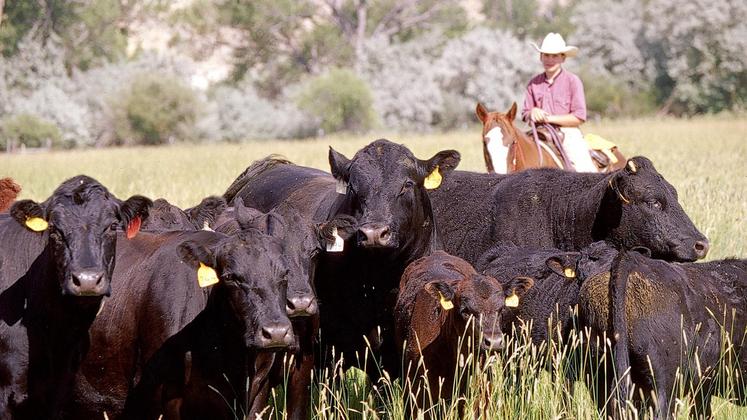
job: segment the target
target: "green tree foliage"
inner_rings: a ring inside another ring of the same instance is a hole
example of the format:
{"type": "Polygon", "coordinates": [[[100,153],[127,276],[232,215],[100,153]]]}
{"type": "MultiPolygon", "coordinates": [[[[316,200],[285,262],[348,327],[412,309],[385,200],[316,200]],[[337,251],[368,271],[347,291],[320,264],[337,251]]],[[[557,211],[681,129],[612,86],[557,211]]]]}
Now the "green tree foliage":
{"type": "Polygon", "coordinates": [[[328,133],[340,131],[360,132],[372,128],[375,122],[375,114],[373,110],[373,101],[368,86],[349,69],[333,69],[328,72],[311,80],[301,94],[298,101],[300,108],[308,113],[317,117],[321,122],[321,128],[328,133]]]}
{"type": "Polygon", "coordinates": [[[141,0],[137,1],[119,0],[10,0],[5,3],[3,21],[0,27],[0,50],[5,57],[17,54],[20,41],[28,35],[44,44],[51,37],[56,38],[65,48],[68,68],[80,68],[84,70],[101,63],[123,58],[125,53],[129,25],[137,18],[161,7],[162,0],[141,0]]]}
{"type": "Polygon", "coordinates": [[[548,32],[558,32],[565,36],[573,32],[575,26],[570,22],[579,0],[562,1],[558,0],[553,0],[549,2],[534,0],[482,0],[482,12],[485,16],[488,26],[511,31],[520,39],[541,40],[548,32]]]}
{"type": "MultiPolygon", "coordinates": [[[[233,79],[238,80],[248,74],[254,79],[261,93],[270,98],[280,97],[286,86],[308,75],[317,75],[332,67],[351,67],[358,70],[366,41],[378,37],[385,37],[399,42],[411,39],[437,27],[447,34],[458,33],[467,26],[466,14],[458,3],[445,0],[427,0],[408,2],[385,0],[373,2],[361,0],[330,0],[322,3],[308,0],[201,0],[181,16],[194,28],[204,28],[216,25],[223,25],[237,31],[242,40],[235,47],[233,79]],[[195,8],[210,8],[211,3],[216,13],[204,12],[195,8]]],[[[228,40],[218,40],[230,44],[228,40]]]]}
{"type": "Polygon", "coordinates": [[[112,106],[115,115],[114,124],[116,144],[128,145],[132,144],[155,145],[191,139],[199,109],[199,101],[193,91],[178,80],[164,75],[151,73],[141,75],[135,78],[130,88],[114,97],[112,106]]]}
{"type": "Polygon", "coordinates": [[[55,124],[41,119],[33,115],[27,114],[19,114],[4,119],[0,125],[0,150],[7,150],[10,144],[11,149],[16,148],[22,145],[29,147],[40,147],[48,145],[55,146],[61,145],[62,141],[61,132],[55,124]]]}

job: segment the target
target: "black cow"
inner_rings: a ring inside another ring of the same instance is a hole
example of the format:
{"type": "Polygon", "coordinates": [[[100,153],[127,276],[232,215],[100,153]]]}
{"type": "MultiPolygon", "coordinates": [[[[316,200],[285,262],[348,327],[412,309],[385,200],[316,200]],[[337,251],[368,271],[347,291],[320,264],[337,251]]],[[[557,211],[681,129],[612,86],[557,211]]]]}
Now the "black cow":
{"type": "MultiPolygon", "coordinates": [[[[105,410],[114,419],[121,414],[128,393],[137,382],[128,410],[134,418],[156,417],[163,411],[167,418],[234,418],[222,397],[246,409],[246,394],[242,394],[247,376],[256,377],[250,355],[261,349],[281,350],[293,344],[293,335],[287,315],[285,294],[289,271],[283,256],[282,240],[286,227],[281,218],[242,207],[236,214],[242,230],[232,235],[208,231],[178,231],[143,234],[118,250],[113,286],[126,283],[128,287],[118,287],[91,329],[91,356],[82,367],[76,385],[76,403],[69,407],[70,418],[100,417],[105,410]],[[215,286],[202,288],[197,284],[200,263],[214,269],[219,280],[215,286]],[[210,390],[208,386],[218,388],[222,396],[210,390]]],[[[263,406],[264,402],[260,396],[256,401],[263,406]]]]}
{"type": "MultiPolygon", "coordinates": [[[[125,397],[145,358],[135,360],[138,353],[151,354],[160,343],[160,338],[153,344],[142,343],[144,333],[138,329],[145,322],[129,317],[121,317],[115,307],[141,307],[146,304],[150,279],[138,273],[123,269],[115,272],[115,282],[122,281],[130,285],[125,291],[115,293],[92,328],[92,342],[91,357],[84,363],[77,381],[77,403],[69,410],[78,417],[99,417],[105,410],[111,417],[116,417],[122,409],[125,397]]],[[[287,314],[292,319],[295,333],[301,342],[305,335],[298,334],[299,328],[304,327],[310,316],[317,314],[317,303],[310,285],[308,268],[327,240],[323,235],[331,226],[312,226],[302,223],[297,213],[291,208],[279,208],[266,214],[244,207],[242,201],[238,200],[235,207],[228,208],[214,222],[216,232],[231,235],[240,235],[243,230],[253,231],[260,229],[281,239],[281,254],[276,256],[289,270],[286,276],[288,291],[285,306],[287,314]]],[[[133,266],[143,270],[142,260],[148,260],[171,240],[166,231],[137,242],[137,246],[122,248],[117,256],[119,268],[133,266]]],[[[295,392],[306,405],[298,405],[300,412],[305,413],[307,408],[310,380],[308,376],[291,381],[291,388],[296,386],[300,389],[295,392]]],[[[262,364],[272,368],[272,374],[262,373],[263,377],[269,376],[271,385],[277,383],[278,366],[268,361],[279,359],[272,354],[262,356],[262,364]]],[[[314,360],[304,362],[302,342],[294,344],[298,369],[309,368],[314,360]]],[[[182,326],[197,314],[190,312],[178,321],[182,326]]],[[[308,342],[307,353],[313,346],[308,342]]],[[[158,290],[156,294],[160,295],[166,292],[158,290]]]]}
{"type": "MultiPolygon", "coordinates": [[[[156,295],[159,301],[146,302],[145,308],[157,305],[156,312],[173,316],[183,320],[196,308],[203,308],[195,318],[181,329],[174,323],[150,316],[146,341],[163,341],[163,345],[156,351],[144,367],[141,379],[130,394],[122,417],[135,419],[156,418],[162,413],[168,418],[188,419],[219,418],[233,419],[237,413],[247,413],[251,418],[265,407],[269,390],[266,379],[257,377],[270,372],[256,370],[257,351],[287,349],[294,341],[291,324],[285,312],[286,303],[285,290],[288,269],[282,263],[282,248],[279,239],[261,232],[244,229],[239,234],[226,237],[217,233],[192,234],[170,241],[177,249],[165,244],[155,256],[159,263],[184,261],[180,268],[167,270],[173,284],[156,295]],[[214,268],[220,281],[206,296],[200,293],[196,280],[198,267],[204,261],[214,268]],[[184,293],[195,297],[180,304],[184,293]],[[253,385],[246,390],[247,377],[251,379],[253,385]],[[236,413],[231,409],[234,400],[236,413]]],[[[165,270],[153,266],[151,285],[159,280],[165,270]]]]}
{"type": "Polygon", "coordinates": [[[36,232],[22,232],[5,220],[2,227],[3,244],[0,250],[3,272],[0,287],[0,395],[0,418],[57,418],[67,397],[76,372],[88,349],[88,330],[101,305],[103,297],[110,294],[116,244],[116,229],[126,228],[129,236],[135,234],[141,220],[146,219],[151,200],[141,196],[134,196],[123,202],[112,195],[104,186],[88,176],[77,176],[62,183],[45,202],[39,204],[30,200],[17,201],[10,209],[12,222],[36,232]]]}
{"type": "MultiPolygon", "coordinates": [[[[400,366],[394,344],[392,311],[401,274],[410,262],[439,248],[430,203],[425,186],[434,187],[456,167],[460,158],[456,151],[443,151],[426,161],[417,159],[406,147],[381,139],[363,148],[351,160],[330,148],[329,157],[332,176],[319,170],[297,166],[278,159],[270,158],[254,163],[235,181],[224,196],[229,202],[239,196],[249,205],[266,211],[284,202],[291,202],[309,220],[325,222],[341,215],[351,215],[355,220],[356,234],[344,242],[341,252],[326,252],[320,256],[314,280],[320,303],[320,319],[323,344],[328,352],[334,347],[337,355],[343,355],[346,366],[354,364],[357,356],[362,360],[366,345],[363,337],[368,336],[374,349],[380,348],[384,366],[396,376],[400,366]],[[382,326],[380,335],[376,326],[382,326]]],[[[370,363],[369,373],[379,374],[370,363]]]]}
{"type": "Polygon", "coordinates": [[[440,237],[444,242],[445,250],[474,264],[480,256],[495,243],[506,242],[536,248],[554,247],[566,251],[577,251],[595,241],[605,240],[618,247],[629,249],[638,246],[649,248],[654,257],[669,260],[692,261],[706,256],[709,245],[707,240],[696,228],[679,204],[676,190],[656,170],[646,157],[635,157],[629,160],[625,168],[609,174],[576,173],[550,169],[528,170],[508,175],[482,174],[457,171],[444,181],[444,186],[430,193],[440,237]]]}
{"type": "Polygon", "coordinates": [[[203,199],[199,205],[185,210],[171,204],[166,199],[156,199],[153,204],[148,220],[144,222],[141,229],[144,231],[166,231],[197,230],[214,227],[216,219],[223,213],[226,208],[226,201],[221,197],[211,196],[203,199]]]}
{"type": "MultiPolygon", "coordinates": [[[[593,335],[609,337],[614,343],[615,371],[620,376],[630,370],[623,380],[607,377],[606,388],[598,392],[613,392],[612,397],[631,398],[640,402],[642,396],[646,403],[653,406],[657,418],[672,418],[675,398],[682,393],[695,397],[694,414],[707,418],[711,416],[711,396],[721,394],[741,405],[747,405],[747,266],[747,260],[729,259],[704,263],[670,263],[653,259],[636,252],[620,252],[611,265],[611,276],[594,278],[581,292],[580,318],[583,324],[590,326],[593,335]],[[734,389],[728,390],[728,377],[734,389]],[[612,391],[616,383],[620,383],[619,389],[612,391]],[[637,389],[628,388],[631,381],[637,389]],[[656,399],[652,402],[652,391],[656,399]]],[[[604,406],[605,398],[599,398],[599,406],[604,406]]]]}
{"type": "Polygon", "coordinates": [[[502,319],[502,331],[510,335],[513,327],[520,328],[522,323],[532,322],[529,333],[534,344],[539,345],[549,339],[557,339],[559,334],[561,339],[565,341],[573,326],[572,308],[576,307],[581,280],[577,275],[577,263],[581,256],[580,252],[564,252],[554,248],[540,250],[504,244],[495,246],[481,256],[475,268],[480,272],[498,279],[512,279],[516,277],[528,277],[534,279],[534,285],[522,299],[522,304],[517,307],[507,308],[502,319]]]}
{"type": "MultiPolygon", "coordinates": [[[[291,202],[284,202],[270,212],[282,216],[288,228],[283,243],[283,254],[292,268],[289,274],[286,309],[287,313],[291,320],[297,343],[287,355],[278,353],[264,355],[265,360],[263,365],[270,369],[269,379],[271,387],[281,384],[286,384],[286,391],[284,395],[286,399],[285,415],[290,419],[306,419],[311,402],[311,373],[314,363],[313,353],[315,344],[318,340],[319,317],[318,312],[318,303],[313,287],[313,279],[320,254],[325,251],[326,245],[335,241],[334,233],[343,238],[349,238],[352,233],[353,220],[346,216],[339,216],[325,223],[314,223],[301,215],[291,202]],[[283,357],[293,355],[293,365],[283,366],[283,357]]],[[[227,233],[239,232],[240,228],[234,217],[234,209],[230,208],[216,220],[216,231],[227,233]]],[[[237,208],[243,207],[243,200],[239,198],[234,201],[237,208]]]]}

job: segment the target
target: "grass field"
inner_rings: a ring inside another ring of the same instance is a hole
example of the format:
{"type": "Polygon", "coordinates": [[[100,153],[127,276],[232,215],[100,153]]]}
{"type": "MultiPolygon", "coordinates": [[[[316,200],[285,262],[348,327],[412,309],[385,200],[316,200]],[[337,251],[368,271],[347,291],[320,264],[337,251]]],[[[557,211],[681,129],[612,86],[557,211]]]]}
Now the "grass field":
{"type": "MultiPolygon", "coordinates": [[[[410,134],[383,133],[361,136],[345,136],[299,141],[267,141],[238,144],[192,145],[56,152],[21,155],[0,155],[0,177],[12,176],[24,187],[21,198],[44,199],[65,179],[78,174],[87,174],[99,180],[120,198],[138,193],[154,198],[163,197],[175,204],[186,207],[196,204],[204,196],[222,193],[240,172],[254,160],[272,153],[280,154],[299,164],[328,170],[326,147],[330,145],[350,158],[362,146],[379,137],[406,144],[419,158],[426,159],[442,149],[457,149],[463,154],[459,169],[484,172],[479,127],[475,125],[468,130],[448,133],[410,134]]],[[[747,117],[731,118],[723,116],[687,120],[653,119],[608,122],[586,125],[584,129],[617,142],[625,156],[645,155],[653,161],[659,171],[678,190],[681,203],[696,225],[711,241],[710,259],[747,256],[747,139],[747,117]]],[[[500,363],[493,376],[499,385],[493,387],[487,418],[590,418],[597,415],[583,387],[578,387],[572,394],[546,374],[522,376],[524,382],[518,389],[506,373],[509,365],[500,363]],[[522,392],[518,397],[507,394],[508,388],[522,392]]],[[[316,416],[322,418],[336,418],[355,409],[362,418],[381,417],[401,418],[402,391],[399,382],[382,384],[374,390],[362,391],[359,381],[342,381],[337,377],[322,381],[317,393],[316,416]]],[[[716,399],[713,406],[716,419],[747,418],[747,410],[716,399]]],[[[472,381],[479,390],[485,374],[475,374],[472,381]]],[[[455,418],[454,407],[445,407],[442,417],[455,418]]],[[[535,364],[530,353],[518,366],[535,364]]]]}

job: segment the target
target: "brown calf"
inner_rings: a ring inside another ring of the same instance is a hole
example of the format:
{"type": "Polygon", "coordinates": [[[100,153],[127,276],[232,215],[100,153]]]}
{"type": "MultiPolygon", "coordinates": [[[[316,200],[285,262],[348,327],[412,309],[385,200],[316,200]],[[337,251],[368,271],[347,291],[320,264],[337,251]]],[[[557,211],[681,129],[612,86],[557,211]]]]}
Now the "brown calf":
{"type": "Polygon", "coordinates": [[[20,192],[22,188],[11,178],[2,178],[0,181],[0,212],[6,212],[10,207],[13,203],[20,192]]]}
{"type": "MultiPolygon", "coordinates": [[[[466,345],[459,346],[466,339],[479,340],[481,351],[494,351],[503,348],[503,335],[500,328],[504,307],[518,305],[518,298],[533,286],[533,279],[526,277],[518,277],[508,282],[503,286],[494,278],[477,273],[471,265],[462,259],[437,250],[432,255],[418,259],[407,267],[401,279],[398,299],[395,308],[395,323],[398,348],[404,350],[404,363],[414,390],[423,389],[424,381],[429,385],[430,393],[414,394],[418,408],[430,400],[434,402],[441,398],[451,398],[454,387],[454,377],[458,359],[469,351],[466,345]]],[[[466,382],[463,378],[458,385],[460,395],[465,391],[466,382]]]]}

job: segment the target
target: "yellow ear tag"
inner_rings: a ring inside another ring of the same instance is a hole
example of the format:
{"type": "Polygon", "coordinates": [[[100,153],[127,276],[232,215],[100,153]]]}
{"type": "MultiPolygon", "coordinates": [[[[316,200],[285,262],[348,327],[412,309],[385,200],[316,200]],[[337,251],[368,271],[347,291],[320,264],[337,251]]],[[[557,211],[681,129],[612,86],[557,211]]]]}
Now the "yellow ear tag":
{"type": "Polygon", "coordinates": [[[438,292],[440,301],[440,304],[444,310],[449,310],[453,309],[454,305],[451,301],[446,299],[441,292],[438,292]]]}
{"type": "Polygon", "coordinates": [[[505,306],[507,307],[511,307],[513,308],[518,307],[519,303],[519,297],[514,293],[516,292],[512,292],[512,295],[511,295],[505,299],[505,306]]]}
{"type": "Polygon", "coordinates": [[[442,177],[439,171],[438,164],[433,171],[425,178],[424,183],[424,187],[427,189],[435,189],[439,187],[442,181],[442,177]]]}
{"type": "Polygon", "coordinates": [[[33,231],[38,232],[42,232],[48,228],[48,223],[44,219],[37,217],[32,217],[26,219],[25,225],[33,231]]]}
{"type": "Polygon", "coordinates": [[[200,261],[197,274],[198,276],[198,283],[201,288],[207,287],[215,284],[219,282],[217,275],[214,269],[210,267],[205,265],[200,261]]]}
{"type": "Polygon", "coordinates": [[[629,162],[628,160],[628,167],[630,171],[630,172],[635,173],[637,172],[637,168],[635,164],[631,159],[629,162]]]}
{"type": "Polygon", "coordinates": [[[564,269],[564,276],[567,278],[575,278],[576,276],[575,270],[569,267],[564,269]]]}

